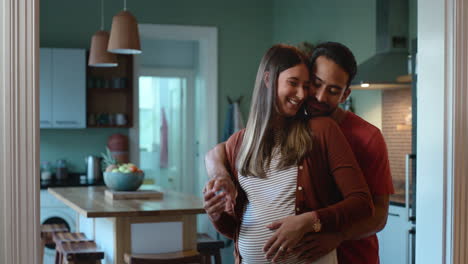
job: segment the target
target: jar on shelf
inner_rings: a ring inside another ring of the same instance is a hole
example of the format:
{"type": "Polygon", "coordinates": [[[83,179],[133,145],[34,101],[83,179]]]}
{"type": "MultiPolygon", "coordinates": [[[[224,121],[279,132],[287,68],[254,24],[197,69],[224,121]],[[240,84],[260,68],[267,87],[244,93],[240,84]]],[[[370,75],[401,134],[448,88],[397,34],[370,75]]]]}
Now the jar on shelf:
{"type": "Polygon", "coordinates": [[[41,180],[44,181],[48,181],[52,179],[52,166],[50,162],[46,161],[41,163],[41,180]]]}

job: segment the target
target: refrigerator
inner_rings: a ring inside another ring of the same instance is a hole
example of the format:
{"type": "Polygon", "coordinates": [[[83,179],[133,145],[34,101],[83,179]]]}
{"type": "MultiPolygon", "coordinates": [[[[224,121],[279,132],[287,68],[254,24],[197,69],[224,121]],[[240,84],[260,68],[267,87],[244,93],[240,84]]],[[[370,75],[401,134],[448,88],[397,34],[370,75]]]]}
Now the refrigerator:
{"type": "MultiPolygon", "coordinates": [[[[417,143],[417,122],[416,118],[417,114],[417,83],[416,54],[416,40],[413,41],[411,56],[412,81],[411,96],[411,112],[412,116],[411,125],[411,147],[407,147],[407,152],[403,154],[398,154],[398,160],[404,163],[404,175],[400,176],[394,175],[394,184],[396,194],[390,197],[390,204],[388,217],[386,226],[382,231],[377,234],[379,239],[379,252],[381,264],[415,264],[416,230],[416,203],[417,179],[416,175],[417,157],[416,149],[417,143]]],[[[391,164],[393,159],[390,159],[391,164]]]]}

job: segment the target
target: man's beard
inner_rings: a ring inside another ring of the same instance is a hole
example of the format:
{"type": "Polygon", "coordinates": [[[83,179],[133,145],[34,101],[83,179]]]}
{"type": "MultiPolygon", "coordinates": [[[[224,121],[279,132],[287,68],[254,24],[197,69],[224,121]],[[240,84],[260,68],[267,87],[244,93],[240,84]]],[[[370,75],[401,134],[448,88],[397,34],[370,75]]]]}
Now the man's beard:
{"type": "Polygon", "coordinates": [[[321,116],[327,116],[331,114],[332,114],[335,109],[331,107],[327,104],[318,102],[313,96],[310,96],[308,100],[304,103],[306,103],[306,109],[308,116],[312,117],[321,116]]]}

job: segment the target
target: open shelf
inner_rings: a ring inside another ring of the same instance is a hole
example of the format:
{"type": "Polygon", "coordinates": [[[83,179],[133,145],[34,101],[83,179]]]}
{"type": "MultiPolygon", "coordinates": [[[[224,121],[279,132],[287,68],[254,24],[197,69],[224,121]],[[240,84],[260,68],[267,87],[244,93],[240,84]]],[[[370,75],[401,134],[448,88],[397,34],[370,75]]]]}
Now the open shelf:
{"type": "Polygon", "coordinates": [[[91,128],[131,128],[131,126],[129,125],[89,125],[86,127],[91,128]]]}
{"type": "Polygon", "coordinates": [[[131,90],[128,88],[89,88],[87,89],[89,92],[96,93],[127,93],[131,90]]]}
{"type": "Polygon", "coordinates": [[[101,68],[97,67],[87,67],[87,128],[131,128],[133,125],[133,55],[117,55],[118,67],[101,68]],[[117,126],[115,118],[116,114],[123,114],[126,120],[126,124],[117,126]]]}

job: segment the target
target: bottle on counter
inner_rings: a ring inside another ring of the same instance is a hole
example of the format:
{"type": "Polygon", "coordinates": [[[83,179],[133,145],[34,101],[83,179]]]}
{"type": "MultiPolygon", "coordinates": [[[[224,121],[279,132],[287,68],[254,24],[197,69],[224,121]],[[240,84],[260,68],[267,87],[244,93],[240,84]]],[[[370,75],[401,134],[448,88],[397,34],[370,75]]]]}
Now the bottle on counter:
{"type": "Polygon", "coordinates": [[[61,180],[66,180],[68,177],[68,171],[66,161],[63,159],[59,159],[61,160],[57,160],[56,165],[56,179],[60,181],[61,180]]]}

